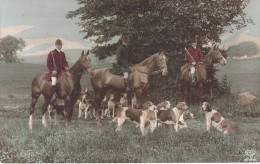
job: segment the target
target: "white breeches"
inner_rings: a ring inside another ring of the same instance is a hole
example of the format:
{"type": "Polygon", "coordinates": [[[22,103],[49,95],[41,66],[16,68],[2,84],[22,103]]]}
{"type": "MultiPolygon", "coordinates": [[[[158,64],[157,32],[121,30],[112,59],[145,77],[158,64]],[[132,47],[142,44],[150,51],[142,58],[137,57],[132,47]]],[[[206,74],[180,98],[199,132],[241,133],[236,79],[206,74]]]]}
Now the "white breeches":
{"type": "Polygon", "coordinates": [[[53,85],[51,86],[56,85],[57,79],[57,77],[51,77],[52,84],[53,85]]]}
{"type": "Polygon", "coordinates": [[[123,72],[124,78],[128,78],[128,72],[124,72],[124,74],[123,72]]]}
{"type": "Polygon", "coordinates": [[[190,67],[191,73],[192,74],[196,73],[195,72],[195,67],[190,67]]]}

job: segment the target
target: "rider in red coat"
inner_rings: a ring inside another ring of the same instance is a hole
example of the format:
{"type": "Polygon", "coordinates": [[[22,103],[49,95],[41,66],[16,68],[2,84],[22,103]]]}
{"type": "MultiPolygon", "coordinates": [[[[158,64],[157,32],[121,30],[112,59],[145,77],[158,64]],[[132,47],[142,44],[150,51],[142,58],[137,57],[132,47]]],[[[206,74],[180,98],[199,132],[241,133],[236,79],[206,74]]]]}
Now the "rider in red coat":
{"type": "Polygon", "coordinates": [[[57,39],[55,43],[55,45],[56,49],[52,51],[48,54],[47,62],[47,66],[49,70],[49,73],[47,77],[46,76],[46,80],[51,80],[52,82],[52,89],[54,93],[52,98],[54,101],[57,97],[56,92],[56,84],[57,78],[59,78],[62,74],[64,71],[69,69],[69,66],[65,56],[65,53],[61,51],[62,47],[62,41],[59,39],[57,39]],[[53,61],[54,59],[55,63],[53,61]]]}
{"type": "Polygon", "coordinates": [[[196,67],[199,63],[203,63],[204,59],[203,60],[203,56],[199,48],[197,48],[197,40],[196,37],[193,41],[192,39],[192,46],[187,49],[189,53],[190,54],[186,53],[185,55],[186,61],[192,66],[190,67],[192,78],[192,84],[196,84],[194,73],[195,73],[195,65],[196,67]],[[192,58],[190,56],[191,54],[192,58]]]}

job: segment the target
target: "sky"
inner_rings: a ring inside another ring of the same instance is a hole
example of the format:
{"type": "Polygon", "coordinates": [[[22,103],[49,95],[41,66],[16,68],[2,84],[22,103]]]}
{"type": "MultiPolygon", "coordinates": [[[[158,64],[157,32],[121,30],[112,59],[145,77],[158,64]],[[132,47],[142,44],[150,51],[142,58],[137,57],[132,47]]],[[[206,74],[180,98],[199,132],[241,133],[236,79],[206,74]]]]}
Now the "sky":
{"type": "MultiPolygon", "coordinates": [[[[20,56],[35,56],[45,54],[54,49],[54,41],[59,38],[63,41],[63,50],[72,49],[82,49],[87,50],[92,48],[95,44],[89,40],[83,40],[84,34],[80,32],[80,27],[75,23],[80,21],[77,19],[67,19],[65,15],[70,11],[76,10],[80,7],[75,0],[0,0],[0,38],[10,35],[14,36],[18,38],[22,38],[26,41],[26,46],[23,51],[18,53],[20,56]]],[[[245,28],[235,31],[231,34],[226,33],[221,36],[222,41],[221,45],[225,45],[226,48],[232,45],[238,44],[244,41],[252,41],[256,42],[260,50],[260,0],[252,0],[245,10],[249,17],[253,19],[255,25],[249,25],[245,28]]]]}

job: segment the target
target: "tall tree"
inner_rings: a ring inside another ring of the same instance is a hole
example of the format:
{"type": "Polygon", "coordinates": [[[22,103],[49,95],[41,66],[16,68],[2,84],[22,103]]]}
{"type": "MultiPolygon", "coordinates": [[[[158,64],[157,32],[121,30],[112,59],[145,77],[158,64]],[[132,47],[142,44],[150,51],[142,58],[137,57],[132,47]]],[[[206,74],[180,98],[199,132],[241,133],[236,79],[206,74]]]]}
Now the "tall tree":
{"type": "Polygon", "coordinates": [[[14,37],[9,35],[1,39],[0,40],[0,60],[1,60],[8,63],[9,62],[17,62],[21,61],[17,58],[17,52],[18,50],[22,51],[25,46],[25,43],[23,39],[14,37]]]}
{"type": "MultiPolygon", "coordinates": [[[[132,56],[132,61],[135,63],[140,61],[158,51],[162,48],[168,52],[169,62],[168,61],[169,76],[159,82],[165,90],[159,92],[168,95],[166,92],[174,92],[176,88],[172,84],[175,79],[176,71],[184,62],[184,48],[192,37],[198,37],[200,45],[210,42],[219,42],[221,34],[225,32],[231,32],[235,29],[239,29],[244,27],[249,23],[253,23],[251,19],[247,17],[243,9],[249,4],[250,0],[77,0],[81,7],[74,11],[70,11],[67,15],[67,19],[76,17],[80,19],[79,25],[83,30],[81,31],[85,34],[84,39],[92,38],[97,45],[92,51],[95,54],[101,59],[115,54],[119,43],[108,43],[123,32],[130,33],[132,42],[130,48],[132,56]]],[[[154,88],[152,89],[156,92],[159,91],[154,88]]],[[[152,83],[156,83],[155,79],[152,83]]]]}

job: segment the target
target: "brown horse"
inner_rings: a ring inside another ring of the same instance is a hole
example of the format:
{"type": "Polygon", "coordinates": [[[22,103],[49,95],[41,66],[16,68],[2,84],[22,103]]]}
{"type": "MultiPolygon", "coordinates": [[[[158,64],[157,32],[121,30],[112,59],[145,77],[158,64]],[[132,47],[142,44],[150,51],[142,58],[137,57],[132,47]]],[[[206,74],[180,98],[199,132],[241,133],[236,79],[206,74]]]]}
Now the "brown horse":
{"type": "MultiPolygon", "coordinates": [[[[66,120],[66,125],[70,125],[71,123],[72,116],[73,112],[73,108],[76,102],[81,91],[81,87],[80,82],[82,75],[87,68],[88,72],[89,72],[92,67],[91,60],[88,55],[89,55],[89,50],[85,55],[83,50],[81,56],[77,61],[69,70],[69,71],[64,72],[58,80],[57,87],[57,94],[59,99],[63,99],[65,104],[65,111],[64,115],[66,120]]],[[[36,102],[40,95],[43,94],[45,101],[42,108],[42,123],[45,127],[46,125],[45,114],[47,110],[47,107],[50,103],[51,97],[52,99],[53,94],[51,86],[51,81],[49,81],[45,80],[45,78],[48,74],[48,72],[42,72],[35,77],[32,82],[32,100],[30,109],[29,126],[30,131],[32,132],[33,114],[34,116],[36,102]]]]}
{"type": "MultiPolygon", "coordinates": [[[[129,76],[129,81],[131,90],[136,93],[137,103],[140,107],[142,105],[145,97],[148,91],[149,85],[149,78],[151,74],[156,74],[154,73],[162,72],[163,76],[167,75],[168,72],[166,62],[167,60],[165,55],[164,52],[160,52],[153,55],[149,57],[140,63],[132,66],[129,68],[133,71],[132,72],[129,76]],[[157,71],[155,70],[158,69],[157,71]]],[[[121,76],[115,75],[110,73],[111,68],[102,68],[104,69],[100,69],[94,70],[92,71],[91,82],[95,95],[96,105],[96,109],[100,109],[100,105],[103,98],[107,91],[111,89],[112,90],[121,92],[125,92],[126,87],[124,81],[123,76],[121,76]]],[[[99,124],[99,115],[97,118],[99,124]]]]}
{"type": "MultiPolygon", "coordinates": [[[[214,75],[212,75],[215,63],[219,63],[223,66],[226,65],[226,61],[224,57],[222,55],[218,47],[214,46],[214,47],[210,49],[204,60],[204,63],[200,64],[196,66],[195,76],[196,80],[196,86],[198,89],[199,101],[201,104],[202,100],[202,96],[203,86],[207,83],[211,83],[213,79],[214,75]]],[[[182,101],[187,102],[188,90],[191,84],[192,78],[191,80],[191,75],[189,70],[190,66],[187,62],[186,64],[182,66],[178,74],[178,79],[177,77],[178,82],[179,94],[180,101],[182,101]]],[[[212,87],[211,89],[211,95],[212,93],[212,87]]]]}

